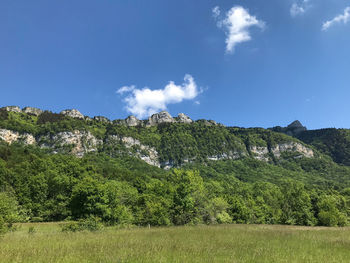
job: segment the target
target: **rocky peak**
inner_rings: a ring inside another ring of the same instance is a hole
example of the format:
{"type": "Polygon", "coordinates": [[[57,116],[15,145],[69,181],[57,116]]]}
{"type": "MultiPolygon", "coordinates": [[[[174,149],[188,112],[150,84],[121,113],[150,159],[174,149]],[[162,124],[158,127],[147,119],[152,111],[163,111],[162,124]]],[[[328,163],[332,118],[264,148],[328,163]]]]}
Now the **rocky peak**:
{"type": "Polygon", "coordinates": [[[288,135],[294,136],[297,135],[302,132],[307,130],[307,128],[306,127],[302,125],[300,121],[296,120],[290,124],[285,128],[286,132],[284,132],[288,135]]]}
{"type": "Polygon", "coordinates": [[[192,123],[193,121],[190,117],[183,113],[179,113],[177,118],[179,123],[192,123]]]}
{"type": "Polygon", "coordinates": [[[22,111],[20,107],[16,106],[7,106],[0,108],[2,109],[9,112],[14,112],[21,113],[22,111]]]}
{"type": "Polygon", "coordinates": [[[84,119],[84,115],[77,110],[75,109],[66,109],[68,110],[64,110],[60,112],[60,114],[68,116],[72,118],[84,119]]]}
{"type": "Polygon", "coordinates": [[[38,116],[44,112],[41,109],[32,107],[26,107],[22,109],[22,112],[33,115],[38,116]]]}
{"type": "Polygon", "coordinates": [[[304,127],[299,120],[295,120],[295,121],[288,125],[287,128],[304,128],[304,127]]]}
{"type": "Polygon", "coordinates": [[[135,117],[135,116],[132,115],[128,117],[125,120],[125,124],[128,126],[138,126],[141,122],[140,120],[135,117]]]}
{"type": "Polygon", "coordinates": [[[109,119],[103,116],[95,116],[93,119],[97,121],[104,122],[111,122],[109,119]]]}
{"type": "Polygon", "coordinates": [[[153,126],[162,123],[171,123],[175,122],[175,121],[170,114],[166,111],[164,111],[154,114],[148,119],[147,124],[149,126],[153,126]]]}

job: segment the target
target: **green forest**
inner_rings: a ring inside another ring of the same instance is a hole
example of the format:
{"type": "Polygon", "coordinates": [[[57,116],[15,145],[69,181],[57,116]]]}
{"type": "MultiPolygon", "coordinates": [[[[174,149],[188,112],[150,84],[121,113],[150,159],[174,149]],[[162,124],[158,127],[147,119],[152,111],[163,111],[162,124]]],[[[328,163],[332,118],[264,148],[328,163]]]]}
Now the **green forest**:
{"type": "Polygon", "coordinates": [[[0,128],[38,136],[42,134],[55,134],[61,131],[85,130],[104,140],[107,135],[115,134],[133,137],[158,150],[160,161],[173,161],[174,168],[167,170],[153,166],[126,152],[122,145],[110,146],[99,146],[98,151],[86,154],[81,158],[71,155],[65,148],[53,154],[51,150],[33,145],[26,145],[19,141],[10,144],[0,140],[0,232],[10,231],[15,222],[34,222],[67,221],[95,218],[107,225],[123,225],[156,226],[235,223],[242,224],[275,224],[317,226],[347,226],[350,221],[350,167],[348,130],[332,130],[306,131],[294,138],[279,132],[260,128],[247,129],[217,125],[209,126],[200,121],[190,124],[171,123],[152,127],[129,127],[111,122],[107,123],[94,120],[80,120],[48,112],[43,113],[39,117],[21,113],[6,112],[2,110],[0,114],[0,128]],[[312,159],[285,152],[279,160],[272,156],[268,161],[257,160],[249,150],[251,145],[271,148],[279,142],[301,142],[316,152],[312,159]],[[224,153],[231,150],[240,151],[242,156],[233,160],[208,161],[207,156],[224,153]],[[183,162],[187,159],[195,158],[193,162],[183,162]]]}

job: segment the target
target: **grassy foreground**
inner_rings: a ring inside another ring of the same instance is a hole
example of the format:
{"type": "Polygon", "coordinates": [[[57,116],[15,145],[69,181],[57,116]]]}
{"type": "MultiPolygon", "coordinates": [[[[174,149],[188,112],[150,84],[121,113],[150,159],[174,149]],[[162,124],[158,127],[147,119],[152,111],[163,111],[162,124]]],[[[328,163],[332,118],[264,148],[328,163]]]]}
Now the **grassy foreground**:
{"type": "Polygon", "coordinates": [[[338,263],[345,262],[350,262],[350,228],[318,228],[258,225],[235,225],[153,228],[149,229],[145,228],[123,229],[107,228],[98,232],[62,233],[57,223],[42,223],[38,224],[23,224],[17,232],[7,234],[0,238],[0,262],[103,262],[225,262],[334,262],[338,263]],[[29,233],[29,228],[34,226],[35,233],[29,233]]]}

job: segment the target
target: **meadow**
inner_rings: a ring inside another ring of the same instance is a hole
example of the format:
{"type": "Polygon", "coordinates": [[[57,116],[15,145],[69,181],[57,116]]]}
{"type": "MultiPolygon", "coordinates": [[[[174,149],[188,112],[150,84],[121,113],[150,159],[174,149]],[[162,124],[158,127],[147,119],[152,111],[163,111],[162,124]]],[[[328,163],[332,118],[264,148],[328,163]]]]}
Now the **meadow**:
{"type": "Polygon", "coordinates": [[[140,228],[119,229],[114,227],[108,227],[96,232],[62,232],[58,223],[30,223],[18,225],[18,230],[0,237],[0,262],[90,262],[208,262],[305,262],[350,262],[350,228],[299,227],[293,226],[267,225],[229,225],[140,228]]]}

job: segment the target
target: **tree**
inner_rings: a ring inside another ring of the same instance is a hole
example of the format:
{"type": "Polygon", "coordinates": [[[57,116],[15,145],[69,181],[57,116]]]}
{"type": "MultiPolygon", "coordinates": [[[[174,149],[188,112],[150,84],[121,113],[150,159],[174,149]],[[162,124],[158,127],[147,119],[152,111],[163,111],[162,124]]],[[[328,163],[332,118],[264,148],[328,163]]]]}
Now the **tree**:
{"type": "Polygon", "coordinates": [[[302,183],[289,180],[284,182],[282,189],[283,197],[281,223],[285,224],[294,225],[314,225],[316,221],[312,213],[312,207],[310,197],[302,183]]]}
{"type": "Polygon", "coordinates": [[[13,224],[14,223],[20,221],[19,210],[17,201],[13,195],[9,193],[5,192],[0,192],[0,234],[6,232],[12,228],[13,224]]]}
{"type": "Polygon", "coordinates": [[[176,225],[195,224],[203,221],[204,210],[205,204],[204,187],[203,180],[197,171],[187,171],[176,169],[168,176],[169,180],[174,186],[174,192],[172,212],[173,223],[176,225]]]}

